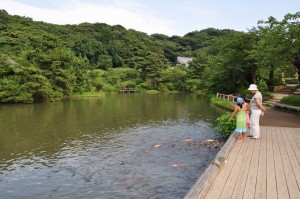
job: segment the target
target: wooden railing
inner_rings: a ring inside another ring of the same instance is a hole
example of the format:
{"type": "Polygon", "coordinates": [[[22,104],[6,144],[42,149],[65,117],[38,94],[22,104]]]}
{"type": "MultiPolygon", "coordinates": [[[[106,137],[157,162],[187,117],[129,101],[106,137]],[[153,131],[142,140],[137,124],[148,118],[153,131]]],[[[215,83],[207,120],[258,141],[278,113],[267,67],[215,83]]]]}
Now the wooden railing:
{"type": "Polygon", "coordinates": [[[239,98],[237,96],[229,95],[218,93],[216,95],[217,97],[228,101],[235,102],[235,99],[239,98]]]}

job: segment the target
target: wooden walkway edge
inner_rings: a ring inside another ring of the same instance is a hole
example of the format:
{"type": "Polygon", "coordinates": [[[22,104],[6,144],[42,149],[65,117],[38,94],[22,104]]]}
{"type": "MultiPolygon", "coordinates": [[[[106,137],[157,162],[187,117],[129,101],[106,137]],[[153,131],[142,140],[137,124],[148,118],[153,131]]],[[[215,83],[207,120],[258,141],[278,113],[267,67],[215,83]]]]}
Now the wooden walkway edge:
{"type": "Polygon", "coordinates": [[[300,128],[275,127],[261,126],[261,137],[258,141],[247,138],[243,143],[236,142],[234,132],[230,137],[217,155],[216,160],[220,155],[227,160],[223,166],[219,167],[214,164],[210,164],[209,166],[186,195],[184,199],[229,199],[233,198],[238,199],[287,199],[300,199],[300,128]]]}
{"type": "Polygon", "coordinates": [[[192,199],[196,198],[203,199],[206,194],[211,186],[211,185],[217,176],[220,170],[225,163],[228,156],[230,152],[236,141],[235,135],[233,132],[231,135],[216,156],[216,157],[201,176],[200,176],[196,182],[187,194],[184,199],[192,199]],[[216,162],[220,162],[220,164],[216,164],[216,162]],[[219,159],[223,159],[223,162],[222,160],[220,161],[219,159]]]}
{"type": "Polygon", "coordinates": [[[286,109],[294,111],[300,112],[300,107],[293,106],[279,103],[275,103],[274,106],[280,108],[286,109]]]}

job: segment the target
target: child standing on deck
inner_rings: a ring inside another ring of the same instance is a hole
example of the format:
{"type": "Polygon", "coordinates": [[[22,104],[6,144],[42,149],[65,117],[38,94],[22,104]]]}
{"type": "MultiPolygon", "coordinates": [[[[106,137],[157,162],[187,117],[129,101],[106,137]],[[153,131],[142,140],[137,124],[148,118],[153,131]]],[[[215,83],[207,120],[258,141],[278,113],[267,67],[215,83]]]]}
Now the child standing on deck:
{"type": "Polygon", "coordinates": [[[238,134],[239,132],[239,137],[238,141],[243,143],[245,134],[247,132],[246,119],[246,112],[248,109],[247,103],[244,102],[243,98],[237,98],[236,104],[234,111],[231,116],[230,115],[229,121],[236,115],[237,120],[236,124],[236,128],[235,130],[238,134]]]}

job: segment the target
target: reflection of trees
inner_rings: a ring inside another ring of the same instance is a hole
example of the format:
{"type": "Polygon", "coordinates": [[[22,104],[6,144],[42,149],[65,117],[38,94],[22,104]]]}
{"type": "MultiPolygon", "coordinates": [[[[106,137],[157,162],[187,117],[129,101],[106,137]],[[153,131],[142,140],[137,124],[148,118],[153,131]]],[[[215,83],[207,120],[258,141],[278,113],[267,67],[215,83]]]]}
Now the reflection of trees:
{"type": "Polygon", "coordinates": [[[214,108],[210,107],[208,99],[202,96],[181,94],[151,95],[136,94],[124,95],[116,95],[112,94],[101,98],[90,98],[72,99],[57,103],[48,103],[21,105],[3,105],[0,112],[0,148],[1,152],[0,159],[4,160],[23,156],[30,152],[38,156],[52,156],[74,140],[82,140],[84,136],[88,135],[91,140],[95,135],[97,138],[105,137],[105,134],[120,132],[125,129],[133,127],[138,125],[158,123],[166,120],[189,119],[195,121],[202,120],[206,121],[210,118],[216,118],[220,113],[214,108]],[[198,118],[200,114],[202,118],[198,118]]]}

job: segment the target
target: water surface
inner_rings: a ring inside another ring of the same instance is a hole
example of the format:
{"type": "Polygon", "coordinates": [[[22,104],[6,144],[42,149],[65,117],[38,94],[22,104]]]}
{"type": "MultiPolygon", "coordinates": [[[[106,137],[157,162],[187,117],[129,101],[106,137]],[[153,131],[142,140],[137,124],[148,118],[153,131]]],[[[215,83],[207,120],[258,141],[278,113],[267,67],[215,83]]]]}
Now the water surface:
{"type": "Polygon", "coordinates": [[[113,94],[97,98],[67,99],[57,103],[19,104],[1,105],[0,110],[0,186],[1,198],[98,198],[102,199],[119,198],[159,198],[170,199],[183,198],[188,191],[216,154],[218,150],[213,148],[206,148],[199,145],[184,142],[187,137],[196,142],[210,138],[215,138],[214,130],[215,120],[223,111],[210,104],[208,98],[199,95],[173,94],[148,95],[144,94],[113,94]]]}

